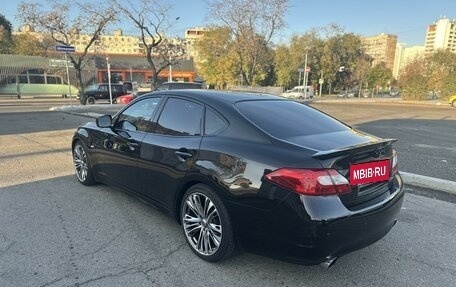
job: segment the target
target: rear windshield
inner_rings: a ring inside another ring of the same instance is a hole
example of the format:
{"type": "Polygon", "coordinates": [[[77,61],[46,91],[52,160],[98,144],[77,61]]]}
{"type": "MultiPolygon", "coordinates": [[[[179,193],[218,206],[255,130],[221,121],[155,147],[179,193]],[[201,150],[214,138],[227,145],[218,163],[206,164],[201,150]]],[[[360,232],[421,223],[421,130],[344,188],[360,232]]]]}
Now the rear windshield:
{"type": "Polygon", "coordinates": [[[235,105],[239,112],[245,117],[267,133],[274,137],[284,139],[299,136],[304,136],[308,135],[335,132],[348,130],[349,127],[317,110],[303,104],[294,101],[272,100],[259,100],[257,101],[247,101],[239,102],[235,105]]]}

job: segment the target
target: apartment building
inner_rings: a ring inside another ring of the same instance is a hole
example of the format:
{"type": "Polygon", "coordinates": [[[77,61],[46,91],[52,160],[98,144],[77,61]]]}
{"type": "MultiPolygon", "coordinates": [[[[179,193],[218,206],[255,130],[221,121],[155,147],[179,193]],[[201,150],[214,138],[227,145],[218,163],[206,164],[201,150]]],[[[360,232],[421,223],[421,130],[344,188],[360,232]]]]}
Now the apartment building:
{"type": "Polygon", "coordinates": [[[425,48],[425,55],[429,55],[435,52],[440,49],[444,49],[456,53],[456,19],[440,18],[435,23],[428,26],[426,35],[425,48]]]}
{"type": "Polygon", "coordinates": [[[197,59],[198,55],[198,54],[196,50],[196,42],[203,37],[206,30],[206,28],[202,27],[197,27],[195,28],[187,29],[185,32],[184,38],[186,43],[187,49],[187,57],[190,58],[197,59]]]}
{"type": "Polygon", "coordinates": [[[393,71],[393,77],[398,79],[402,70],[409,64],[415,60],[420,59],[418,58],[424,57],[425,50],[425,46],[413,46],[407,47],[407,44],[398,43],[396,49],[396,54],[393,71]]]}
{"type": "Polygon", "coordinates": [[[365,52],[373,58],[373,66],[383,62],[385,63],[387,68],[393,70],[395,58],[397,41],[397,36],[389,34],[382,33],[376,36],[366,37],[362,37],[362,44],[365,52]]]}
{"type": "MultiPolygon", "coordinates": [[[[102,35],[99,42],[97,47],[92,48],[90,52],[101,52],[108,54],[126,54],[139,55],[144,53],[144,49],[140,41],[139,37],[133,36],[127,36],[123,35],[123,31],[119,29],[114,31],[113,31],[112,35],[102,35]],[[98,51],[95,51],[94,48],[98,48],[98,51]]],[[[90,35],[79,35],[78,39],[75,41],[74,45],[77,51],[83,51],[87,44],[90,39],[90,35]]],[[[147,40],[150,42],[153,40],[149,39],[147,40]]]]}
{"type": "MultiPolygon", "coordinates": [[[[111,54],[128,55],[145,55],[145,48],[140,37],[134,36],[124,35],[122,29],[113,30],[112,34],[101,35],[98,41],[89,49],[89,53],[113,55],[111,54]]],[[[75,39],[71,43],[75,48],[76,52],[83,52],[91,38],[90,35],[81,34],[75,35],[75,39]]],[[[29,25],[24,25],[14,34],[28,33],[34,35],[37,39],[42,40],[46,35],[34,31],[33,27],[29,25]]],[[[146,38],[146,43],[151,44],[153,40],[152,38],[146,38]]]]}

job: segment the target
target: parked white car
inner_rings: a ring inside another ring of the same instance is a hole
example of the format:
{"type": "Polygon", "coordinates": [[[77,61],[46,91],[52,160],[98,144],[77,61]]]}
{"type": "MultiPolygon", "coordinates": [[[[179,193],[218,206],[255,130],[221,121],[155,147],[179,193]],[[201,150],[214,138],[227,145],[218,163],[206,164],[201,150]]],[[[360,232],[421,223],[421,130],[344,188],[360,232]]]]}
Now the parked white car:
{"type": "Polygon", "coordinates": [[[312,86],[295,86],[294,88],[283,93],[282,94],[281,96],[292,99],[309,99],[313,98],[314,95],[314,91],[312,86]]]}

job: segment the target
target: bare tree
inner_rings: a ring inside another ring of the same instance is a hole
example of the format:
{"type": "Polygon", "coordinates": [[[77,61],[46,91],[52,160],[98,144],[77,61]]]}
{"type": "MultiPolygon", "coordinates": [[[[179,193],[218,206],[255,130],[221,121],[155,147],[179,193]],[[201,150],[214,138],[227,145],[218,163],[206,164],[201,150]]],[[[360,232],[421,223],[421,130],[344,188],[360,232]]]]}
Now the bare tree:
{"type": "Polygon", "coordinates": [[[261,0],[208,0],[209,8],[210,13],[214,18],[230,28],[236,42],[236,52],[238,59],[239,72],[242,76],[244,84],[252,85],[262,53],[271,43],[273,37],[277,31],[284,27],[284,14],[286,10],[288,1],[286,0],[271,0],[267,1],[261,0]]]}
{"type": "Polygon", "coordinates": [[[155,57],[158,61],[156,63],[156,75],[160,74],[160,72],[171,65],[178,65],[179,61],[186,53],[185,40],[179,37],[172,39],[168,38],[164,38],[160,45],[155,47],[154,52],[155,57]]]}
{"type": "Polygon", "coordinates": [[[33,3],[29,3],[21,2],[18,7],[19,12],[18,17],[23,22],[32,25],[37,32],[41,32],[48,35],[57,43],[67,46],[75,45],[77,41],[81,40],[83,35],[89,37],[80,42],[86,43],[84,49],[75,53],[67,53],[69,59],[75,68],[80,91],[80,100],[81,104],[86,104],[86,100],[84,94],[84,85],[82,77],[82,71],[95,54],[91,52],[97,52],[97,47],[100,37],[103,33],[107,25],[115,20],[115,11],[109,7],[95,7],[89,3],[70,1],[64,2],[55,0],[51,0],[49,5],[43,6],[37,2],[33,3]],[[74,17],[71,12],[77,10],[81,12],[74,17]]]}
{"type": "Polygon", "coordinates": [[[134,2],[130,0],[123,1],[111,0],[111,4],[130,20],[139,31],[141,45],[144,49],[144,54],[152,72],[151,86],[152,90],[157,86],[158,74],[165,68],[176,63],[180,57],[184,55],[184,44],[182,40],[173,41],[165,37],[165,30],[169,29],[171,25],[169,22],[169,14],[170,6],[162,3],[160,0],[139,0],[134,2]]]}

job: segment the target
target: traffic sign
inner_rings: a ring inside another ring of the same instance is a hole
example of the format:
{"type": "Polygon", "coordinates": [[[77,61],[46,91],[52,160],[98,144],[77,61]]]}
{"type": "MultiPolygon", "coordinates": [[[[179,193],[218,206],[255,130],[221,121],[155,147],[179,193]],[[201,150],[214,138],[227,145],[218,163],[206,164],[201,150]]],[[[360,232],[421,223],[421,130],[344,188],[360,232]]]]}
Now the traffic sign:
{"type": "Polygon", "coordinates": [[[55,47],[56,51],[63,52],[71,53],[75,52],[75,47],[73,46],[58,45],[55,47]]]}
{"type": "Polygon", "coordinates": [[[322,78],[319,79],[319,84],[323,84],[324,83],[324,79],[322,78]]]}

